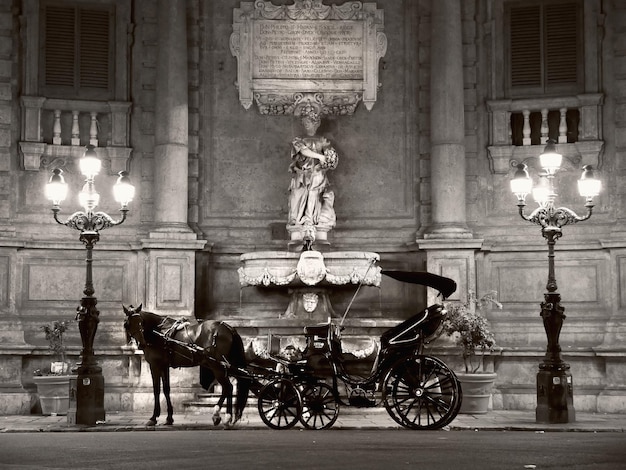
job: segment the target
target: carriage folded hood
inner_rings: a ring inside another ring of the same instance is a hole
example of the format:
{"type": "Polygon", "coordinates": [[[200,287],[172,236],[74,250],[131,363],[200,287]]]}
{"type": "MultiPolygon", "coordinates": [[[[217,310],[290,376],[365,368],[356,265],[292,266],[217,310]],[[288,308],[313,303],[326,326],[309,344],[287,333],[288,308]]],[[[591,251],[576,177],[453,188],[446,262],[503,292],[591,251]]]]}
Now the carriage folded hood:
{"type": "Polygon", "coordinates": [[[438,290],[445,299],[456,291],[456,282],[449,278],[423,271],[411,271],[389,270],[381,270],[382,274],[389,276],[399,281],[427,286],[438,290]]]}

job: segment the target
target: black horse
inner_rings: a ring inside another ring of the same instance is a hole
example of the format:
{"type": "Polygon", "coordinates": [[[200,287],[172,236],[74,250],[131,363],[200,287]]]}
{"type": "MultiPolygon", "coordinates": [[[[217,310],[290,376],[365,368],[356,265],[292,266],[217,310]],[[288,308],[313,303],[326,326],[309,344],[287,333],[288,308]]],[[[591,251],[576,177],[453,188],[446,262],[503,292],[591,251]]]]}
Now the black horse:
{"type": "Polygon", "coordinates": [[[205,322],[190,324],[142,310],[142,305],[135,308],[131,305],[127,308],[123,306],[126,317],[124,324],[129,342],[131,337],[136,340],[139,348],[144,351],[144,356],[150,367],[153,382],[154,404],[154,412],[147,425],[155,426],[160,413],[160,382],[163,381],[163,390],[167,404],[167,425],[173,424],[173,409],[170,398],[170,375],[169,368],[200,366],[200,384],[206,390],[215,380],[222,386],[222,393],[214,409],[213,420],[215,426],[221,422],[220,409],[226,399],[227,405],[226,425],[232,425],[240,419],[248,398],[250,380],[239,378],[237,382],[237,395],[236,412],[233,420],[232,407],[233,386],[228,375],[228,368],[232,367],[244,369],[246,364],[242,339],[235,329],[223,322],[205,322]],[[171,345],[179,345],[178,351],[171,345]],[[170,342],[164,337],[171,338],[170,342]]]}

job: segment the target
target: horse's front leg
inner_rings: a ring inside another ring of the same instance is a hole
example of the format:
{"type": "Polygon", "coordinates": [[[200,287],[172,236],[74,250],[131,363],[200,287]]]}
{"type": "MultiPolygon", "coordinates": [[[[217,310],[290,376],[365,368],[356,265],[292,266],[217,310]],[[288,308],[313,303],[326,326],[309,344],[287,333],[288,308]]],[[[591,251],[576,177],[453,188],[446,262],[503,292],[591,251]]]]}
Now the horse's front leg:
{"type": "Polygon", "coordinates": [[[146,424],[148,426],[155,426],[157,422],[157,419],[160,415],[160,379],[161,373],[155,368],[157,367],[150,366],[153,385],[153,389],[154,405],[153,413],[151,417],[146,424]]]}
{"type": "Polygon", "coordinates": [[[173,408],[170,397],[170,374],[169,367],[166,367],[163,372],[163,389],[166,401],[167,409],[167,416],[165,424],[167,425],[171,425],[174,423],[173,416],[173,408]]]}

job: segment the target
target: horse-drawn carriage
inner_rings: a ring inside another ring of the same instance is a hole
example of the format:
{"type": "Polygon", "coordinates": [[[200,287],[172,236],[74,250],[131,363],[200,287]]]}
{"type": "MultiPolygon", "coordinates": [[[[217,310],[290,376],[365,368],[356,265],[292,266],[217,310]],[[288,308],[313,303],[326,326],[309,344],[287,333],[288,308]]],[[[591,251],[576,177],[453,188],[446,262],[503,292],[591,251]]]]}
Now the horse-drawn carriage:
{"type": "MultiPolygon", "coordinates": [[[[180,326],[172,319],[141,311],[141,307],[124,309],[127,316],[125,323],[128,334],[136,340],[151,367],[155,397],[155,409],[150,424],[155,424],[159,413],[159,379],[163,381],[168,410],[167,424],[171,424],[173,411],[169,397],[169,367],[201,366],[201,385],[206,388],[216,379],[222,386],[222,395],[216,407],[214,421],[219,422],[219,408],[227,401],[227,424],[231,419],[233,386],[228,378],[233,377],[237,380],[237,404],[234,421],[240,418],[250,391],[256,396],[259,415],[267,426],[274,429],[288,429],[300,422],[306,429],[327,429],[335,423],[341,406],[373,407],[382,405],[397,423],[409,429],[437,429],[449,424],[456,416],[461,405],[462,391],[458,379],[442,360],[424,353],[424,345],[439,335],[446,312],[442,304],[434,304],[387,331],[380,338],[380,346],[370,372],[365,377],[352,375],[347,369],[341,339],[342,326],[330,320],[324,324],[305,327],[306,347],[300,359],[292,360],[269,355],[263,364],[246,361],[242,340],[233,328],[222,322],[203,322],[193,326],[180,326]]],[[[456,290],[456,283],[450,279],[425,272],[381,271],[400,281],[428,286],[437,289],[444,300],[456,290]]]]}

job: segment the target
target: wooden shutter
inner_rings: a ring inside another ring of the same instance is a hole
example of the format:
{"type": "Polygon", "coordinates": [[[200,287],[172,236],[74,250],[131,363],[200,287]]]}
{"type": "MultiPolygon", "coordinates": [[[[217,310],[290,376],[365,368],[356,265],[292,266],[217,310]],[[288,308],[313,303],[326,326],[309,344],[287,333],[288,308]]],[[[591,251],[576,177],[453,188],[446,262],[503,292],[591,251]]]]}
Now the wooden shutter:
{"type": "Polygon", "coordinates": [[[80,17],[79,72],[79,81],[80,87],[90,87],[108,89],[109,87],[110,56],[109,45],[109,12],[100,10],[90,10],[80,9],[80,17]]]}
{"type": "Polygon", "coordinates": [[[578,43],[579,30],[578,9],[576,3],[565,3],[561,4],[546,5],[545,12],[546,62],[546,86],[577,83],[578,77],[579,50],[578,43]]]}
{"type": "Polygon", "coordinates": [[[43,37],[43,73],[42,94],[53,97],[96,99],[107,99],[111,97],[113,77],[112,58],[113,47],[112,43],[113,33],[112,8],[108,5],[101,6],[85,4],[75,5],[61,5],[50,3],[41,8],[44,26],[43,37]]]}
{"type": "Polygon", "coordinates": [[[45,56],[44,75],[45,85],[74,87],[76,62],[75,49],[76,26],[75,9],[71,7],[61,7],[56,6],[45,9],[45,41],[44,46],[45,56]]]}
{"type": "Polygon", "coordinates": [[[509,53],[508,57],[509,87],[511,96],[530,96],[549,93],[579,92],[581,84],[582,42],[581,4],[578,0],[571,1],[558,0],[528,1],[521,2],[509,2],[505,10],[509,34],[509,53]]]}
{"type": "Polygon", "coordinates": [[[541,25],[541,13],[540,6],[536,6],[511,8],[510,33],[510,53],[511,87],[539,87],[542,83],[541,25]]]}

